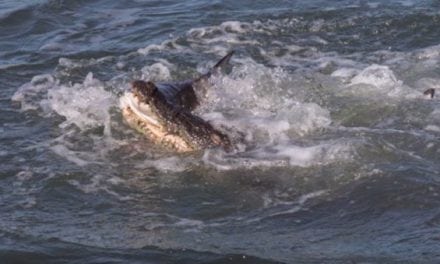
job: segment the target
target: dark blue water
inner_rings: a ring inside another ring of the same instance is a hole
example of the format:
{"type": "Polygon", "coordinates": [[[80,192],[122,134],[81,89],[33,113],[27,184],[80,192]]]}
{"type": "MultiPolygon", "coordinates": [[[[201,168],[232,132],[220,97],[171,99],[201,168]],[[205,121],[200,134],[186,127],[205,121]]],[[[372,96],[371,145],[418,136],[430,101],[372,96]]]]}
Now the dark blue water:
{"type": "Polygon", "coordinates": [[[297,1],[67,1],[57,0],[0,1],[0,263],[440,263],[440,100],[424,97],[423,91],[432,87],[440,94],[440,3],[436,1],[393,0],[297,1]],[[230,50],[236,51],[228,74],[216,77],[205,101],[197,113],[215,125],[244,135],[247,143],[231,154],[217,149],[182,155],[164,151],[130,128],[122,119],[119,100],[133,79],[168,80],[191,78],[205,71],[230,50]]]}

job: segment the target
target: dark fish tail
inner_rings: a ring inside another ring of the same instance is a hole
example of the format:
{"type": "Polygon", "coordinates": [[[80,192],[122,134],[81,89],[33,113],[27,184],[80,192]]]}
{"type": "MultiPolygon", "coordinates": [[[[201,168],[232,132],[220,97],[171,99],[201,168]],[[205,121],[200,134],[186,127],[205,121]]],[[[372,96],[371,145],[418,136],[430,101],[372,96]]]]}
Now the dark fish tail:
{"type": "Polygon", "coordinates": [[[213,75],[218,73],[219,72],[229,63],[230,59],[234,53],[234,51],[230,51],[230,52],[217,62],[208,72],[209,73],[204,74],[198,78],[193,81],[196,82],[197,82],[206,80],[212,76],[213,75]]]}
{"type": "Polygon", "coordinates": [[[234,51],[230,51],[230,52],[217,62],[217,64],[213,67],[211,71],[215,70],[220,69],[229,63],[230,59],[234,53],[234,51]]]}
{"type": "Polygon", "coordinates": [[[428,88],[425,92],[424,90],[424,95],[429,95],[431,99],[434,98],[435,93],[435,89],[431,88],[429,90],[428,88]]]}

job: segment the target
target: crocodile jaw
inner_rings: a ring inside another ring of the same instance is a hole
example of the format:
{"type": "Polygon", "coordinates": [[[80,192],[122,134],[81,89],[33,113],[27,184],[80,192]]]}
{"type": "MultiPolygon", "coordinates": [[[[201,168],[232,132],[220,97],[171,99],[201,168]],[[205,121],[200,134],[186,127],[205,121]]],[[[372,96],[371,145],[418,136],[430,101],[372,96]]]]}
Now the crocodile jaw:
{"type": "Polygon", "coordinates": [[[137,97],[131,92],[126,92],[120,99],[120,106],[122,110],[122,114],[127,123],[134,129],[147,136],[150,140],[156,144],[164,146],[177,152],[189,152],[197,150],[197,149],[186,141],[181,137],[177,135],[168,133],[167,128],[159,121],[159,117],[153,112],[148,104],[139,101],[137,97]]]}

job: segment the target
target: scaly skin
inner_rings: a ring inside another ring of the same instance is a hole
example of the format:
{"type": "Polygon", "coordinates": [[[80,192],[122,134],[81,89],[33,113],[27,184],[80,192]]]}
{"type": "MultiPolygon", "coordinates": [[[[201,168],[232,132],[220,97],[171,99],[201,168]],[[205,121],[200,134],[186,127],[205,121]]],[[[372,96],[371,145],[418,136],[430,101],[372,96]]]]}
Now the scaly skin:
{"type": "Polygon", "coordinates": [[[195,115],[185,108],[179,105],[172,105],[152,82],[136,81],[132,85],[132,94],[136,100],[139,106],[148,107],[150,111],[149,116],[156,120],[156,125],[144,119],[139,116],[128,106],[123,107],[123,114],[130,125],[134,127],[140,132],[145,134],[156,143],[166,146],[173,149],[178,152],[186,152],[198,150],[211,147],[221,147],[227,150],[231,150],[231,142],[228,136],[217,130],[209,123],[195,115]]]}

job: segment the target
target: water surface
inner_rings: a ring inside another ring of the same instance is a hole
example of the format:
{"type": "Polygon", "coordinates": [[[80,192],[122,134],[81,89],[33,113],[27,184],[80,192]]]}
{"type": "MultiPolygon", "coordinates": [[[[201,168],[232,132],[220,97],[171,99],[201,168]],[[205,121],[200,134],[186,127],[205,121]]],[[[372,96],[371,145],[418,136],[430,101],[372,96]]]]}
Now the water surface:
{"type": "Polygon", "coordinates": [[[0,215],[0,259],[6,263],[411,263],[434,263],[440,260],[440,211],[439,202],[440,184],[440,109],[438,96],[431,100],[422,95],[427,88],[440,88],[440,7],[438,1],[321,1],[108,1],[41,1],[3,1],[0,5],[0,215]],[[167,80],[191,78],[205,72],[230,50],[236,51],[228,74],[215,77],[206,101],[197,113],[215,125],[236,134],[243,133],[247,141],[231,154],[215,149],[188,155],[177,155],[160,149],[128,127],[121,117],[119,98],[134,79],[167,80]]]}

